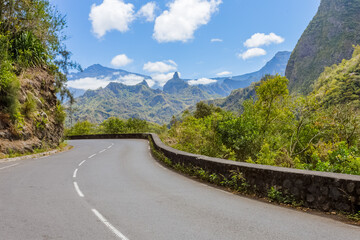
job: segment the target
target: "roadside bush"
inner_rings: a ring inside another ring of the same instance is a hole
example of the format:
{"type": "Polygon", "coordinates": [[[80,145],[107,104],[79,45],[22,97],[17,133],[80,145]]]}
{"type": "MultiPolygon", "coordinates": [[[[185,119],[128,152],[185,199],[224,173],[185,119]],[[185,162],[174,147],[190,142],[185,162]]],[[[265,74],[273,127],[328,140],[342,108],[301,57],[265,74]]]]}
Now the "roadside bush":
{"type": "Polygon", "coordinates": [[[94,134],[96,129],[96,125],[91,123],[88,121],[85,121],[81,122],[77,122],[73,127],[68,130],[67,129],[66,135],[70,136],[73,135],[85,135],[94,134]]]}

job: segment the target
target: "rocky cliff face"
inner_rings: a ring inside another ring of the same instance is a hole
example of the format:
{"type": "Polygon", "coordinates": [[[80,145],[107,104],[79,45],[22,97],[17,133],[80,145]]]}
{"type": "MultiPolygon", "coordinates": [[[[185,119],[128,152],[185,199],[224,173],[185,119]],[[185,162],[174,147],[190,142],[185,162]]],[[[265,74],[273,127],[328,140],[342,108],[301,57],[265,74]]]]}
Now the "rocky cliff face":
{"type": "Polygon", "coordinates": [[[322,0],[317,13],[308,26],[302,35],[290,57],[286,70],[286,76],[289,80],[289,86],[292,91],[304,93],[308,93],[312,90],[311,86],[323,71],[324,67],[339,63],[344,59],[350,59],[352,55],[353,49],[352,45],[360,44],[360,0],[322,0]]]}
{"type": "Polygon", "coordinates": [[[63,135],[63,121],[65,117],[61,107],[58,103],[55,93],[55,81],[54,76],[50,74],[44,69],[29,69],[18,76],[20,84],[20,90],[18,95],[18,99],[20,104],[20,115],[14,120],[7,114],[0,112],[0,156],[6,154],[13,152],[30,152],[36,148],[51,147],[57,147],[63,135]]]}

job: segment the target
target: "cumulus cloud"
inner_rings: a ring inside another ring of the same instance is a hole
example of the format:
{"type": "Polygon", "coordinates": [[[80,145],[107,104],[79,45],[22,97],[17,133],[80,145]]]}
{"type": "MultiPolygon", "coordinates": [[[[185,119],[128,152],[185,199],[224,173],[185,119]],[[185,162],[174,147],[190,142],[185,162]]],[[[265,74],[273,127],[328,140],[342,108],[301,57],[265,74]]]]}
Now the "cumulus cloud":
{"type": "Polygon", "coordinates": [[[119,77],[116,82],[118,82],[122,83],[126,85],[135,85],[143,81],[144,79],[144,77],[132,74],[127,74],[129,75],[121,76],[119,77]]]}
{"type": "Polygon", "coordinates": [[[149,22],[153,22],[155,18],[155,12],[156,6],[157,6],[155,2],[150,2],[142,6],[140,10],[139,10],[137,14],[139,17],[143,17],[149,22]]]}
{"type": "Polygon", "coordinates": [[[164,86],[166,82],[172,78],[174,74],[174,72],[171,72],[166,74],[162,73],[151,75],[152,79],[160,86],[164,86]]]}
{"type": "Polygon", "coordinates": [[[177,65],[174,61],[170,60],[166,60],[168,61],[149,62],[148,62],[143,66],[143,70],[150,72],[163,73],[169,72],[172,71],[176,71],[177,67],[177,65]]]}
{"type": "Polygon", "coordinates": [[[121,54],[116,56],[112,59],[111,64],[112,65],[116,67],[120,67],[125,66],[133,62],[133,60],[129,58],[124,54],[121,54]]]}
{"type": "Polygon", "coordinates": [[[255,57],[260,56],[266,55],[266,51],[264,49],[260,48],[253,48],[249,49],[243,53],[239,54],[238,53],[238,57],[242,58],[244,60],[255,57]]]}
{"type": "Polygon", "coordinates": [[[248,47],[249,48],[254,48],[265,45],[269,45],[273,43],[275,44],[279,44],[283,42],[284,42],[284,38],[275,34],[276,33],[271,33],[267,35],[263,33],[255,33],[250,38],[245,41],[244,46],[248,47]]]}
{"type": "Polygon", "coordinates": [[[205,85],[217,82],[217,80],[205,78],[199,78],[201,79],[193,80],[188,81],[189,84],[192,85],[201,85],[199,84],[205,85]]]}
{"type": "Polygon", "coordinates": [[[153,37],[159,42],[167,42],[180,41],[185,42],[193,38],[194,33],[200,26],[205,25],[210,21],[211,15],[217,11],[219,6],[222,2],[222,0],[175,0],[168,5],[169,9],[164,11],[161,15],[156,18],[155,23],[153,37]]]}
{"type": "Polygon", "coordinates": [[[107,31],[109,31],[113,29],[117,30],[121,32],[125,32],[129,30],[129,25],[135,18],[134,9],[134,5],[130,3],[124,3],[123,0],[104,0],[102,4],[98,5],[94,4],[91,6],[91,10],[89,15],[89,19],[92,23],[92,28],[97,37],[101,37],[105,35],[107,31]]]}
{"type": "Polygon", "coordinates": [[[223,40],[222,39],[214,38],[209,41],[214,42],[223,42],[223,40]]]}
{"type": "Polygon", "coordinates": [[[218,76],[223,76],[230,75],[233,73],[228,71],[224,71],[216,74],[218,76]]]}
{"type": "Polygon", "coordinates": [[[86,90],[90,90],[89,89],[93,90],[97,89],[101,87],[106,87],[109,83],[110,82],[110,78],[96,78],[86,77],[88,78],[83,78],[67,82],[67,86],[69,87],[86,90]]]}

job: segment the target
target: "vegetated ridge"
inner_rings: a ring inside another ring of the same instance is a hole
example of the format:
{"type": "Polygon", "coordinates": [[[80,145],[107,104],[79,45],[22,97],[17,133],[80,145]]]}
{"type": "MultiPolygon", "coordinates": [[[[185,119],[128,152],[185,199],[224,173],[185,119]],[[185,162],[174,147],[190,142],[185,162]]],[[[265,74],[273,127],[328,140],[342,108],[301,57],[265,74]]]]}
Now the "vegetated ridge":
{"type": "Polygon", "coordinates": [[[101,88],[97,90],[87,90],[84,95],[76,99],[76,102],[73,107],[74,112],[69,114],[69,120],[74,122],[87,120],[93,123],[100,123],[111,117],[118,117],[123,119],[134,118],[138,118],[162,124],[168,123],[172,116],[180,112],[199,101],[219,97],[219,95],[212,95],[207,93],[196,86],[192,86],[183,80],[175,73],[173,78],[164,85],[164,90],[154,89],[150,88],[145,80],[137,85],[131,86],[125,85],[121,83],[111,82],[105,88],[101,88]]]}
{"type": "Polygon", "coordinates": [[[360,44],[360,0],[322,0],[320,5],[318,11],[302,35],[292,53],[286,68],[286,76],[289,80],[289,90],[306,94],[312,91],[311,86],[323,71],[325,67],[340,63],[344,59],[348,59],[352,57],[353,45],[360,44]]]}

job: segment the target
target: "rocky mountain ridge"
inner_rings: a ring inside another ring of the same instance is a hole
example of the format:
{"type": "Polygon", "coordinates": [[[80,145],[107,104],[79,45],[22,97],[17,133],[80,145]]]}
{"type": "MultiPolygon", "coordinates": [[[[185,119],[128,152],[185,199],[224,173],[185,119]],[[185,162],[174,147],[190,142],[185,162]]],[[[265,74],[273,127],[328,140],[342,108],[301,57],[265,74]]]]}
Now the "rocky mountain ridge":
{"type": "Polygon", "coordinates": [[[320,5],[318,11],[302,35],[292,53],[286,68],[286,76],[289,80],[289,89],[293,91],[307,94],[313,90],[311,86],[323,71],[325,67],[340,63],[344,59],[350,59],[353,52],[353,45],[360,44],[360,0],[322,0],[320,5]]]}

